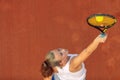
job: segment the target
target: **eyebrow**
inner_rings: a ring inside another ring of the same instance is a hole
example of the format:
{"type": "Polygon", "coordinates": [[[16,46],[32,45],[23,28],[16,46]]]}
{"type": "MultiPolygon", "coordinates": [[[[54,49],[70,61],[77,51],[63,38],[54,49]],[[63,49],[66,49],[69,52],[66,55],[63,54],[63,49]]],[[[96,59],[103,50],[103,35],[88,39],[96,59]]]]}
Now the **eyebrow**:
{"type": "Polygon", "coordinates": [[[56,49],[59,51],[61,51],[61,48],[56,49]]]}
{"type": "Polygon", "coordinates": [[[64,54],[61,52],[61,48],[59,48],[57,49],[61,56],[64,54]]]}

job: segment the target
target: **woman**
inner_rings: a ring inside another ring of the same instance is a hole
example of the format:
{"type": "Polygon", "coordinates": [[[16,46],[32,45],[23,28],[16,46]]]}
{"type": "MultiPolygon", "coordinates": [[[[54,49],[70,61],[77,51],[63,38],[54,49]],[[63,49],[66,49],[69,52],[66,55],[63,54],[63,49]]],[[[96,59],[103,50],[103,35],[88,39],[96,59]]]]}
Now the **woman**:
{"type": "Polygon", "coordinates": [[[53,74],[55,79],[56,78],[55,80],[85,80],[86,75],[86,71],[85,66],[83,62],[89,57],[98,46],[101,43],[105,42],[105,41],[107,37],[106,34],[104,37],[100,35],[98,35],[93,41],[90,45],[81,52],[79,53],[81,54],[69,54],[68,50],[60,48],[52,50],[46,55],[45,60],[41,66],[41,72],[43,76],[44,80],[52,80],[52,79],[53,74]]]}

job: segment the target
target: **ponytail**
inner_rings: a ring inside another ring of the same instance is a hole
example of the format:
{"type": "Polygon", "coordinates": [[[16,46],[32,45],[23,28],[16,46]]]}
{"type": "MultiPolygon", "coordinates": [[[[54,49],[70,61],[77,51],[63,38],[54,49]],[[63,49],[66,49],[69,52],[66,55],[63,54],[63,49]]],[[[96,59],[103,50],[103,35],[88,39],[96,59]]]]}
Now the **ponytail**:
{"type": "Polygon", "coordinates": [[[43,62],[41,66],[41,73],[43,77],[48,77],[52,75],[54,71],[53,69],[47,60],[43,62]]]}

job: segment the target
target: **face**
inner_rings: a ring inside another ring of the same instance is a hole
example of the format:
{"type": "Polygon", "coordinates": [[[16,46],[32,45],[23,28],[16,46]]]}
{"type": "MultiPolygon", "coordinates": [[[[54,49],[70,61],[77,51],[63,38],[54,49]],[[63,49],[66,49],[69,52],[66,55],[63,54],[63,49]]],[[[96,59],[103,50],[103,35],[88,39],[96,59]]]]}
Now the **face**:
{"type": "Polygon", "coordinates": [[[67,61],[68,50],[67,49],[59,48],[54,50],[53,51],[53,52],[55,56],[56,61],[59,61],[61,66],[65,65],[67,61]]]}

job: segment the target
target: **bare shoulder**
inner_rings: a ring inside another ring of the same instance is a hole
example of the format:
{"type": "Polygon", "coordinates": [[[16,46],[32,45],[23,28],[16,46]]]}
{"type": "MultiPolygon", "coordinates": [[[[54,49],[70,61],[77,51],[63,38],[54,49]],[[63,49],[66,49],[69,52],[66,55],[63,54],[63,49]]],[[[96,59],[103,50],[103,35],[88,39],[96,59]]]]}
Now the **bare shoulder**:
{"type": "Polygon", "coordinates": [[[82,66],[82,63],[76,66],[77,61],[76,60],[77,56],[76,56],[72,57],[72,58],[70,62],[69,70],[72,72],[76,72],[80,70],[82,66]]]}

